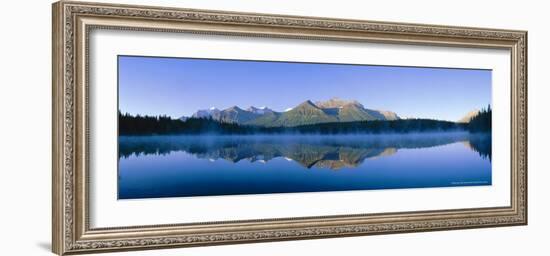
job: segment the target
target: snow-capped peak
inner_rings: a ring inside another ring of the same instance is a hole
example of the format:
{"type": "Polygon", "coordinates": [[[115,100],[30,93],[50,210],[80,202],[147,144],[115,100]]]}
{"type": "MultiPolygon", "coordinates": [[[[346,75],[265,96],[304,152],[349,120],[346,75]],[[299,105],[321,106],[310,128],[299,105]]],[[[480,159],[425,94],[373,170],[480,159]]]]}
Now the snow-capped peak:
{"type": "Polygon", "coordinates": [[[251,106],[246,110],[253,113],[262,115],[266,113],[272,112],[272,110],[264,106],[260,107],[257,107],[251,106]]]}
{"type": "Polygon", "coordinates": [[[220,112],[221,111],[214,107],[210,107],[212,108],[199,110],[192,115],[192,117],[197,118],[205,118],[212,117],[213,114],[216,114],[220,112]]]}

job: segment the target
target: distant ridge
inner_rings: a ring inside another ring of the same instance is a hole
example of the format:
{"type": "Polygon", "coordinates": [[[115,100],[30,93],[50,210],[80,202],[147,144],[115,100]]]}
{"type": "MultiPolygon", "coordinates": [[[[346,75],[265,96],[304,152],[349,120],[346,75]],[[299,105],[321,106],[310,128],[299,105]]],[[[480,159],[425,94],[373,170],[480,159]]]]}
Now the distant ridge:
{"type": "Polygon", "coordinates": [[[479,114],[480,110],[479,109],[475,109],[469,112],[463,117],[456,122],[460,123],[469,123],[473,117],[474,117],[479,114]]]}

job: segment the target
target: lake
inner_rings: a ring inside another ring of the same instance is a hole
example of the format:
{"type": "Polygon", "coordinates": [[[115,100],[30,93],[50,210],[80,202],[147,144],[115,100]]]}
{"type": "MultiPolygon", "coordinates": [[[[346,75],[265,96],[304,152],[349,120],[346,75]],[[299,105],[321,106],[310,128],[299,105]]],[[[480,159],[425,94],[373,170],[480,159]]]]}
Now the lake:
{"type": "Polygon", "coordinates": [[[119,136],[118,199],[134,199],[199,196],[336,191],[467,186],[482,186],[491,185],[491,136],[484,134],[471,134],[467,132],[442,132],[433,133],[370,135],[276,135],[219,136],[211,135],[189,136],[119,136]]]}

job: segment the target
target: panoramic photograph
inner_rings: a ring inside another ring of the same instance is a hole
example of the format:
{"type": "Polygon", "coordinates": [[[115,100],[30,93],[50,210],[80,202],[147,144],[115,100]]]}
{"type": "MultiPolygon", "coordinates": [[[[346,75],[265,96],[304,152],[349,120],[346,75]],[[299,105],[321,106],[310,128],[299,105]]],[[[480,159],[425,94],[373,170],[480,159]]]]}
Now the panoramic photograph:
{"type": "Polygon", "coordinates": [[[440,187],[487,186],[492,185],[491,149],[492,89],[492,70],[293,62],[183,58],[120,55],[118,61],[118,199],[146,199],[176,197],[240,195],[392,189],[423,189],[440,187]]]}

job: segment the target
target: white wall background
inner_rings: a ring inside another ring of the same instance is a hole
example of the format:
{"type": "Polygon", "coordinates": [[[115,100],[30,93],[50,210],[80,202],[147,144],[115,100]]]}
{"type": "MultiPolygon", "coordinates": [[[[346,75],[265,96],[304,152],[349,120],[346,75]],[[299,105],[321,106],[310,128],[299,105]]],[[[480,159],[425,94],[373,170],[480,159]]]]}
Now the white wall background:
{"type": "MultiPolygon", "coordinates": [[[[550,129],[546,113],[550,106],[550,79],[548,75],[550,54],[550,34],[547,27],[550,20],[544,1],[477,1],[473,0],[449,1],[424,0],[406,1],[387,0],[370,2],[346,0],[331,1],[299,0],[227,0],[177,1],[118,0],[115,2],[211,9],[377,20],[529,30],[529,70],[529,226],[360,237],[189,248],[110,254],[117,255],[309,255],[401,255],[482,255],[548,255],[550,250],[544,243],[549,241],[548,230],[550,226],[550,203],[549,169],[545,163],[546,145],[550,141],[547,133],[550,129]]],[[[3,4],[3,11],[0,17],[0,71],[0,169],[0,188],[1,202],[0,221],[1,255],[52,255],[50,251],[51,131],[51,42],[51,22],[50,1],[38,0],[10,1],[3,4]]],[[[100,0],[100,2],[114,2],[111,0],[100,0]]]]}

